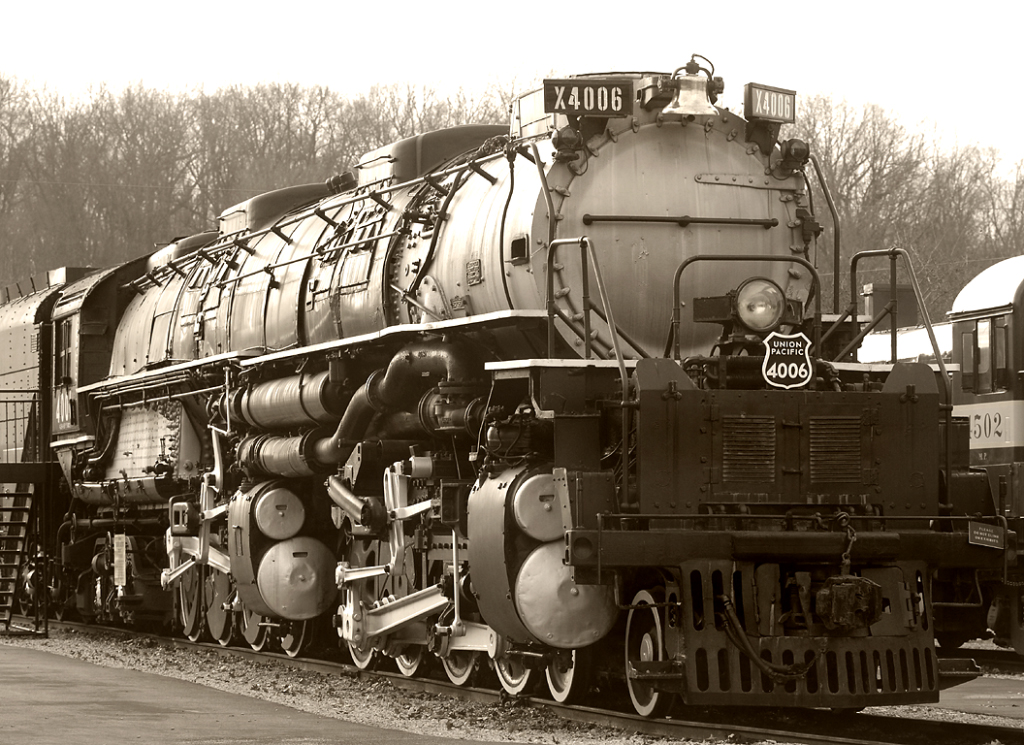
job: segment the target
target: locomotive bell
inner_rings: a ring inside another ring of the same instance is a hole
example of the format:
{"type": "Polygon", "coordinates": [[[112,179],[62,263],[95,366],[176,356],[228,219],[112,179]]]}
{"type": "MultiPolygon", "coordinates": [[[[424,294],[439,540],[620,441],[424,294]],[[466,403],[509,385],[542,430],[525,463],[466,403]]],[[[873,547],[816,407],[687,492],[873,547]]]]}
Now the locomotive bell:
{"type": "Polygon", "coordinates": [[[674,88],[675,92],[671,101],[662,111],[662,115],[679,115],[686,119],[702,115],[716,116],[718,112],[710,102],[707,89],[708,79],[698,74],[685,74],[668,80],[665,86],[674,88]]]}

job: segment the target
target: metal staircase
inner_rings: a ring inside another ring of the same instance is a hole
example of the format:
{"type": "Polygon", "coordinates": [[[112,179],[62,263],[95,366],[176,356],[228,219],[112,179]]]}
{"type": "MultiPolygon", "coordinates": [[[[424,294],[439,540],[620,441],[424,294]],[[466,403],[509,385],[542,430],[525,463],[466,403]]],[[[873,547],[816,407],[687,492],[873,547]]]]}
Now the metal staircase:
{"type": "Polygon", "coordinates": [[[40,536],[54,535],[55,527],[47,522],[59,471],[46,445],[49,441],[49,410],[44,406],[45,398],[38,388],[4,389],[0,394],[0,633],[48,635],[48,624],[46,616],[48,602],[47,577],[50,560],[45,540],[40,544],[40,536]],[[14,625],[12,615],[23,612],[29,618],[14,625]]]}
{"type": "Polygon", "coordinates": [[[0,621],[9,632],[13,613],[16,609],[19,572],[25,556],[33,496],[31,492],[18,492],[12,493],[0,494],[0,621]]]}

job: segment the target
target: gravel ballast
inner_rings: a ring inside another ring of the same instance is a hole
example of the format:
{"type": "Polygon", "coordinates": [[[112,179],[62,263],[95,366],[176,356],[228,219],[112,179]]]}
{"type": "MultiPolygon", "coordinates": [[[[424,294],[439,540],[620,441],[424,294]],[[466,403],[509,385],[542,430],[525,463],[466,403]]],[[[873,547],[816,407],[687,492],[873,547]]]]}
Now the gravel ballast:
{"type": "Polygon", "coordinates": [[[318,715],[438,737],[528,743],[556,743],[560,745],[599,745],[609,743],[645,744],[669,741],[654,737],[625,733],[618,729],[568,721],[547,710],[510,699],[494,704],[463,701],[439,694],[412,692],[396,687],[385,679],[367,681],[352,673],[330,674],[299,669],[274,661],[258,662],[205,650],[187,650],[150,636],[134,636],[99,629],[51,628],[49,638],[0,635],[0,644],[14,644],[62,655],[106,667],[142,671],[184,680],[224,691],[277,703],[318,715]]]}
{"type": "MultiPolygon", "coordinates": [[[[0,634],[0,644],[14,644],[86,661],[101,666],[142,671],[180,679],[224,691],[273,702],[318,715],[438,737],[529,743],[556,743],[560,745],[638,744],[670,742],[661,738],[624,732],[619,729],[569,721],[546,709],[510,699],[495,703],[468,702],[443,695],[403,690],[385,679],[372,680],[360,679],[354,672],[333,674],[297,669],[272,660],[265,662],[224,655],[212,650],[185,650],[159,638],[131,635],[99,629],[53,628],[48,638],[0,634]]],[[[1006,720],[969,715],[931,707],[899,707],[870,710],[895,716],[996,724],[1006,724],[1006,720]]],[[[671,741],[676,742],[707,743],[703,741],[671,741]]]]}

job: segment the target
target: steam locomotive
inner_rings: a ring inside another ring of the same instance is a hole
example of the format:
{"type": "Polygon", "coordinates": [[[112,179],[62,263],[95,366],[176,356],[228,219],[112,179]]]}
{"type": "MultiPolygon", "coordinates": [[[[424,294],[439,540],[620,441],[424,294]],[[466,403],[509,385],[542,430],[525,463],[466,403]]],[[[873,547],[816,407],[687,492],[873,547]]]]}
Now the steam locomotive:
{"type": "Polygon", "coordinates": [[[98,621],[145,623],[172,617],[186,636],[299,652],[324,627],[363,669],[390,659],[410,677],[436,658],[453,682],[466,685],[490,669],[513,695],[541,682],[558,701],[575,701],[599,681],[622,682],[637,713],[658,717],[679,697],[687,703],[849,708],[936,701],[940,687],[970,676],[935,656],[936,608],[957,600],[942,594],[985,571],[1018,582],[1017,530],[998,513],[985,475],[968,466],[966,423],[952,418],[940,382],[928,365],[861,366],[843,348],[859,334],[859,319],[822,314],[819,272],[808,258],[820,232],[809,189],[809,148],[779,133],[795,116],[795,92],[756,84],[745,86],[744,117],[715,104],[725,85],[697,55],[672,74],[637,72],[553,79],[513,103],[510,126],[465,126],[423,134],[367,153],[351,173],[254,197],[221,213],[218,226],[117,267],[53,273],[43,289],[9,296],[0,309],[0,335],[12,350],[0,383],[22,405],[5,430],[4,454],[12,466],[52,455],[60,469],[54,484],[6,475],[10,490],[50,505],[51,519],[34,540],[48,552],[27,550],[16,578],[22,600],[98,621]]]}

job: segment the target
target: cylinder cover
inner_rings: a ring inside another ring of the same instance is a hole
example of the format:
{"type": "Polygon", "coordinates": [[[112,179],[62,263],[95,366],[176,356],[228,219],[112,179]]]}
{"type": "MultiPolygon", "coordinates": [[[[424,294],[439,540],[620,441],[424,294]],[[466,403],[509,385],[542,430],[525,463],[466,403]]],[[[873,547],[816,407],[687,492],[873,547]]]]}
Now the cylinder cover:
{"type": "Polygon", "coordinates": [[[517,576],[514,591],[517,610],[524,625],[536,638],[553,647],[571,649],[587,646],[597,641],[610,631],[616,620],[618,612],[611,587],[599,585],[578,585],[573,581],[570,567],[563,564],[563,545],[559,540],[537,547],[527,558],[517,576]]]}
{"type": "Polygon", "coordinates": [[[257,500],[254,510],[255,517],[259,530],[268,537],[277,540],[284,540],[295,536],[301,529],[305,520],[305,509],[299,497],[283,486],[277,485],[264,492],[257,500]]]}
{"type": "Polygon", "coordinates": [[[334,602],[337,592],[334,577],[336,561],[331,551],[319,540],[308,537],[297,537],[276,544],[266,552],[261,561],[257,573],[257,585],[264,601],[274,614],[289,620],[306,620],[324,613],[334,602]]]}
{"type": "Polygon", "coordinates": [[[529,478],[515,491],[512,507],[516,522],[523,532],[538,541],[546,542],[560,539],[564,535],[560,511],[555,496],[553,477],[550,473],[540,473],[529,478]]]}

